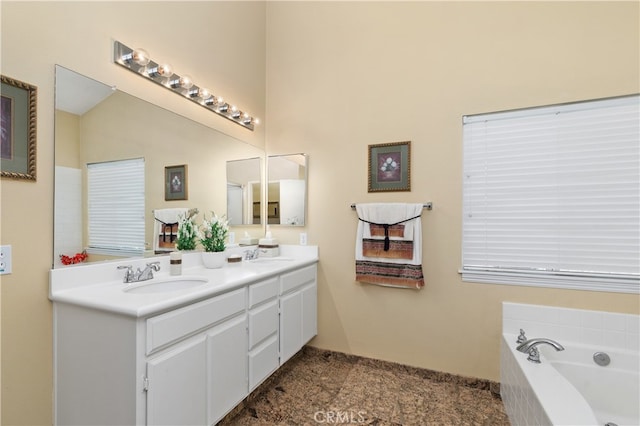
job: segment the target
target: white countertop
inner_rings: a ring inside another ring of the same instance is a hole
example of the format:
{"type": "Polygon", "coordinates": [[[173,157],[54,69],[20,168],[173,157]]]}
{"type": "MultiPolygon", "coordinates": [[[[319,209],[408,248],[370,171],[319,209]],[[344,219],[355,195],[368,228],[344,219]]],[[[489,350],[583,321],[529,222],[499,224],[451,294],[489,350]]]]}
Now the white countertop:
{"type": "Polygon", "coordinates": [[[147,263],[159,261],[162,269],[154,274],[154,281],[169,279],[169,255],[146,258],[139,258],[116,261],[99,262],[52,269],[50,273],[50,299],[55,303],[65,303],[137,317],[145,317],[192,303],[272,276],[318,262],[318,246],[281,245],[280,256],[272,258],[260,258],[254,261],[244,261],[237,263],[227,263],[220,269],[207,269],[202,265],[200,252],[187,253],[183,254],[182,275],[186,277],[201,277],[209,282],[195,287],[156,293],[136,293],[123,291],[129,284],[123,283],[124,271],[116,268],[121,265],[131,265],[133,269],[144,268],[147,263]]]}

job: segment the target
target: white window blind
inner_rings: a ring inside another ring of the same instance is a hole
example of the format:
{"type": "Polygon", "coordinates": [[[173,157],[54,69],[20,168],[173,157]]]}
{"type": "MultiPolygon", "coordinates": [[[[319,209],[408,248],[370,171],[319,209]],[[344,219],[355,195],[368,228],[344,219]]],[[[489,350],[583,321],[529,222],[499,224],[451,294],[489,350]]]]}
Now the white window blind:
{"type": "Polygon", "coordinates": [[[464,156],[463,221],[463,280],[481,282],[638,293],[640,286],[640,113],[638,95],[601,100],[463,117],[464,156]]]}
{"type": "Polygon", "coordinates": [[[145,196],[144,159],[135,159],[88,164],[87,168],[88,180],[88,229],[89,237],[88,250],[93,253],[116,255],[142,255],[144,250],[145,225],[144,220],[145,196]]]}

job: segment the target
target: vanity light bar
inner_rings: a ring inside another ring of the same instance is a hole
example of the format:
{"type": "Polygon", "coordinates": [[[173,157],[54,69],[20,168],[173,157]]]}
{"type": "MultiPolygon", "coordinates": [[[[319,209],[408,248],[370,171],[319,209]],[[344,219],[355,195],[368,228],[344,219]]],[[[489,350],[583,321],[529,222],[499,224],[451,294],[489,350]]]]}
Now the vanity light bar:
{"type": "Polygon", "coordinates": [[[207,89],[195,84],[187,74],[179,75],[173,72],[172,67],[168,64],[160,64],[152,61],[148,53],[142,49],[133,49],[115,40],[114,45],[114,63],[119,65],[145,78],[158,84],[171,91],[179,94],[191,101],[248,129],[253,131],[255,125],[259,124],[259,120],[242,111],[235,106],[228,103],[220,96],[216,96],[207,89]]]}

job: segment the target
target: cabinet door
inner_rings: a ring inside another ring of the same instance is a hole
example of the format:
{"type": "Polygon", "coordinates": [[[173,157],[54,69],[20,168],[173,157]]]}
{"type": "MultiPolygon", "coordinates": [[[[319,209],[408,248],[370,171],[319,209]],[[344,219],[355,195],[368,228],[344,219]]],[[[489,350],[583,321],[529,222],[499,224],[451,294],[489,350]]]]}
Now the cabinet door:
{"type": "Polygon", "coordinates": [[[149,382],[147,396],[147,425],[201,425],[206,423],[206,402],[207,386],[206,377],[202,372],[206,362],[206,344],[204,336],[184,344],[152,360],[147,362],[147,376],[149,382]]]}
{"type": "Polygon", "coordinates": [[[302,295],[301,291],[295,291],[281,297],[280,302],[280,363],[281,365],[297,352],[302,346],[302,295]]]}
{"type": "Polygon", "coordinates": [[[302,345],[303,345],[310,341],[313,337],[317,335],[317,285],[314,281],[314,283],[306,287],[302,291],[302,314],[303,318],[302,323],[302,345]]]}
{"type": "Polygon", "coordinates": [[[220,325],[211,329],[207,334],[207,366],[208,388],[209,392],[207,404],[208,410],[208,424],[212,424],[218,421],[248,394],[248,359],[247,316],[244,314],[233,319],[226,321],[220,325]]]}

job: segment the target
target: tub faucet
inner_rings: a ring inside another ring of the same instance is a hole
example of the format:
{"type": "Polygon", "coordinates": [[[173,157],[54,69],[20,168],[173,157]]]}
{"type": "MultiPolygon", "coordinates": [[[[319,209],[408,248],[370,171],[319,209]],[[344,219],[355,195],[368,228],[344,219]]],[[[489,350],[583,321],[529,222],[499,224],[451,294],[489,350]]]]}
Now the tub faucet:
{"type": "Polygon", "coordinates": [[[517,350],[524,353],[528,353],[529,355],[527,359],[528,361],[536,363],[540,363],[539,352],[537,346],[541,344],[547,344],[553,347],[556,351],[560,351],[564,350],[564,347],[558,343],[550,339],[542,338],[535,338],[533,339],[529,339],[517,346],[517,350]]]}

